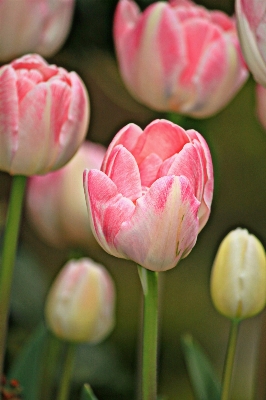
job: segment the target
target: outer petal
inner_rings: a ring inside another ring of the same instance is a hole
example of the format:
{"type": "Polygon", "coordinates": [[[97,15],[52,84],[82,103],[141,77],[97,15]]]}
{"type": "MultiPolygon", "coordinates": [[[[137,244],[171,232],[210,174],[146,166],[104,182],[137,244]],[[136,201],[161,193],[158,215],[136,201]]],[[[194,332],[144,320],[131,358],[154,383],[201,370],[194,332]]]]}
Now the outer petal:
{"type": "Polygon", "coordinates": [[[158,271],[163,271],[174,267],[181,258],[186,256],[191,250],[196,242],[198,231],[198,222],[197,213],[200,204],[194,195],[187,179],[184,177],[169,176],[158,179],[151,187],[147,194],[137,201],[134,214],[123,223],[120,229],[115,237],[114,242],[117,252],[125,257],[133,260],[144,267],[151,270],[158,271]]]}
{"type": "Polygon", "coordinates": [[[193,142],[197,148],[199,153],[201,154],[201,160],[203,168],[204,174],[204,182],[203,195],[201,200],[201,204],[198,215],[199,217],[199,230],[200,232],[207,222],[210,212],[213,195],[214,181],[212,160],[209,148],[205,140],[197,131],[193,130],[188,130],[187,134],[193,142]]]}
{"type": "Polygon", "coordinates": [[[259,50],[255,35],[250,26],[249,22],[245,13],[242,7],[242,0],[236,0],[236,10],[237,24],[240,41],[242,50],[246,61],[250,70],[254,76],[255,80],[259,83],[265,86],[266,84],[266,63],[261,54],[259,50]]]}
{"type": "Polygon", "coordinates": [[[0,138],[1,142],[0,149],[0,168],[1,170],[9,172],[10,167],[12,160],[13,154],[17,147],[18,123],[18,102],[16,86],[16,77],[14,71],[8,66],[1,69],[0,74],[0,138]]]}
{"type": "Polygon", "coordinates": [[[103,172],[96,170],[84,170],[84,186],[85,194],[92,230],[97,241],[103,247],[105,251],[117,257],[123,258],[127,258],[114,247],[114,239],[121,227],[122,223],[130,219],[135,209],[133,202],[119,194],[115,185],[103,172]]]}
{"type": "Polygon", "coordinates": [[[138,197],[140,197],[142,193],[140,175],[138,167],[136,162],[134,158],[130,152],[121,145],[117,145],[113,150],[108,159],[108,162],[106,170],[106,175],[113,181],[117,188],[118,192],[132,201],[136,201],[138,197]]]}

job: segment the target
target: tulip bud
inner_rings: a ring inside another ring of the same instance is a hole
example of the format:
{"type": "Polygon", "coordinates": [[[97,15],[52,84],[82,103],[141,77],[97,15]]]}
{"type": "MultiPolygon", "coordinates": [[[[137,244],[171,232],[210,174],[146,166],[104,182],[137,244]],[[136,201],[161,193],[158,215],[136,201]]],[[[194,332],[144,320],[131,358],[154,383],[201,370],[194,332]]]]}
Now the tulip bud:
{"type": "Polygon", "coordinates": [[[211,293],[212,299],[217,310],[228,318],[239,320],[253,316],[260,312],[264,308],[266,301],[266,260],[264,248],[258,239],[253,235],[249,234],[247,230],[238,228],[227,235],[220,245],[214,263],[211,276],[211,293]]]}
{"type": "Polygon", "coordinates": [[[236,0],[236,12],[238,32],[243,53],[246,62],[256,81],[265,86],[266,84],[266,54],[265,50],[266,46],[266,37],[265,33],[266,25],[266,2],[263,0],[236,0]]]}
{"type": "Polygon", "coordinates": [[[62,68],[49,64],[41,57],[35,54],[25,56],[15,60],[11,63],[0,68],[0,134],[1,138],[0,155],[0,169],[14,175],[23,175],[27,176],[47,173],[62,167],[72,158],[83,141],[87,132],[89,116],[89,102],[86,89],[82,81],[75,72],[68,72],[62,68]]]}
{"type": "Polygon", "coordinates": [[[35,52],[45,57],[49,57],[56,53],[63,44],[70,29],[74,7],[74,0],[0,0],[0,61],[5,62],[27,53],[31,53],[35,52]]]}
{"type": "Polygon", "coordinates": [[[174,0],[167,2],[157,1],[141,12],[134,0],[119,0],[117,7],[114,20],[114,39],[119,66],[123,80],[131,94],[139,101],[151,108],[160,111],[171,111],[189,115],[198,118],[205,118],[218,112],[230,101],[247,79],[248,73],[242,57],[234,20],[220,11],[211,11],[188,0],[174,0]]]}
{"type": "Polygon", "coordinates": [[[48,326],[55,335],[64,340],[76,342],[87,342],[94,343],[102,341],[112,330],[115,322],[114,312],[115,300],[115,291],[112,279],[104,267],[93,262],[92,260],[84,258],[79,260],[71,260],[65,265],[55,280],[48,294],[45,307],[45,317],[48,326]]]}
{"type": "Polygon", "coordinates": [[[93,169],[100,169],[106,150],[103,146],[85,140],[75,155],[66,166],[54,172],[44,175],[30,177],[27,192],[27,197],[26,201],[28,217],[33,226],[42,238],[49,244],[57,248],[93,246],[96,242],[93,236],[87,216],[87,210],[83,187],[82,174],[85,168],[93,169]]]}

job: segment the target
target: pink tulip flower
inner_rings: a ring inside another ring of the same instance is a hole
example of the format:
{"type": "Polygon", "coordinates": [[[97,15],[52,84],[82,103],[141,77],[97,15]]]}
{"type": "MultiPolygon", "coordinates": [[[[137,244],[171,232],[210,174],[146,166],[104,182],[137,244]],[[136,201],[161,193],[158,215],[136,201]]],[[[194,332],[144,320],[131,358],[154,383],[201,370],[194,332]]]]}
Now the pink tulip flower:
{"type": "Polygon", "coordinates": [[[59,168],[66,164],[73,156],[84,139],[88,128],[89,108],[87,91],[79,76],[74,72],[69,73],[65,70],[54,65],[50,65],[38,55],[27,55],[12,62],[0,68],[0,135],[1,139],[0,154],[0,169],[14,175],[29,175],[43,174],[59,168]]]}
{"type": "Polygon", "coordinates": [[[77,260],[71,260],[63,267],[49,291],[45,307],[45,311],[46,323],[53,333],[60,338],[68,341],[96,343],[102,341],[113,329],[115,321],[115,288],[111,277],[107,271],[102,265],[98,264],[87,258],[77,260]]]}
{"type": "Polygon", "coordinates": [[[57,248],[76,247],[85,247],[96,245],[87,216],[87,211],[82,180],[82,174],[85,168],[94,169],[100,169],[106,150],[103,146],[86,141],[81,146],[78,151],[68,164],[57,171],[41,176],[34,176],[30,178],[27,193],[26,201],[28,218],[39,235],[49,244],[57,248]]]}
{"type": "Polygon", "coordinates": [[[209,149],[204,139],[198,132],[191,130],[186,131],[177,125],[165,120],[155,120],[142,131],[136,124],[129,124],[117,133],[108,149],[100,171],[92,170],[84,172],[84,186],[89,215],[94,234],[99,243],[108,253],[121,258],[131,259],[143,267],[155,271],[163,271],[174,267],[180,259],[187,256],[195,244],[199,232],[205,225],[209,217],[213,191],[213,174],[212,163],[209,149]]]}
{"type": "Polygon", "coordinates": [[[56,53],[63,44],[69,31],[71,24],[74,5],[74,0],[0,0],[0,62],[7,62],[17,57],[27,53],[35,52],[43,56],[48,57],[56,53]]]}
{"type": "Polygon", "coordinates": [[[262,0],[236,0],[236,11],[238,30],[243,53],[248,66],[253,75],[255,80],[266,87],[266,2],[262,0]]]}
{"type": "Polygon", "coordinates": [[[119,65],[122,77],[128,89],[135,98],[147,106],[159,111],[171,111],[189,115],[198,118],[205,118],[218,112],[229,102],[246,80],[248,73],[242,58],[234,20],[219,11],[209,11],[202,6],[198,6],[189,0],[174,0],[167,2],[157,2],[151,5],[142,13],[133,0],[120,0],[117,7],[114,20],[114,38],[119,65]]]}

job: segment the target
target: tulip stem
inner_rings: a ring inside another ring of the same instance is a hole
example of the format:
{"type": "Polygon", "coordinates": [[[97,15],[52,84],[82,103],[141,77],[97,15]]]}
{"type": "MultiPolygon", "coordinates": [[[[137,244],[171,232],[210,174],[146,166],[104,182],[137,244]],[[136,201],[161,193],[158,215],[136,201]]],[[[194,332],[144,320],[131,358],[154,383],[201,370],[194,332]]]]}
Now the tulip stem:
{"type": "Polygon", "coordinates": [[[18,237],[21,217],[24,196],[27,177],[18,175],[13,177],[13,179],[10,197],[3,244],[2,255],[2,261],[0,271],[0,375],[2,377],[5,352],[5,345],[9,308],[11,288],[15,261],[18,237]]]}
{"type": "Polygon", "coordinates": [[[63,368],[62,374],[57,400],[67,400],[69,396],[70,387],[71,381],[71,376],[76,350],[76,345],[77,344],[68,342],[67,345],[66,351],[63,368]]]}
{"type": "Polygon", "coordinates": [[[143,329],[142,365],[142,400],[157,400],[157,351],[158,329],[158,275],[156,272],[148,270],[142,267],[138,267],[139,274],[142,285],[144,297],[143,329]]]}
{"type": "Polygon", "coordinates": [[[232,376],[234,361],[236,349],[237,338],[239,325],[239,320],[232,320],[231,324],[230,335],[227,349],[226,360],[224,370],[222,388],[222,393],[221,400],[229,400],[230,389],[231,385],[232,376]]]}

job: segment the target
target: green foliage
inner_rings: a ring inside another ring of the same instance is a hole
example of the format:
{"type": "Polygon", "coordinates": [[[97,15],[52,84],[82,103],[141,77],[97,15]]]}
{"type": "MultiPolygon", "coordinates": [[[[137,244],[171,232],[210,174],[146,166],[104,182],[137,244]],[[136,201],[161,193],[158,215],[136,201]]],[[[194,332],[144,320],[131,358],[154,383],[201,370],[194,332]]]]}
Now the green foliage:
{"type": "Polygon", "coordinates": [[[23,400],[35,400],[39,398],[39,390],[41,383],[41,372],[40,367],[42,364],[43,351],[44,351],[48,335],[48,332],[44,324],[40,324],[40,325],[26,344],[16,361],[9,371],[8,376],[9,379],[17,379],[22,387],[23,391],[23,400]]]}
{"type": "Polygon", "coordinates": [[[195,342],[191,335],[186,335],[181,339],[182,347],[191,383],[197,400],[220,400],[221,392],[221,386],[216,376],[210,361],[201,347],[197,342],[195,342]]]}

